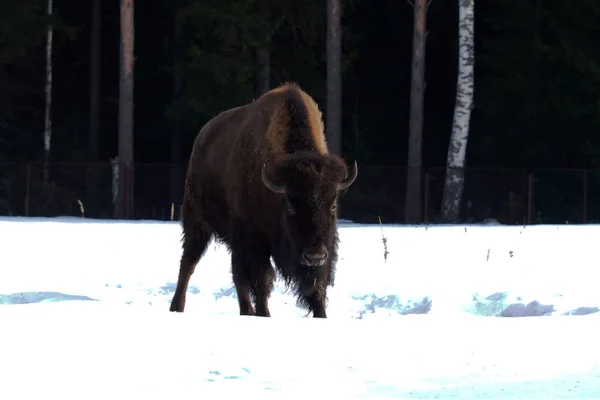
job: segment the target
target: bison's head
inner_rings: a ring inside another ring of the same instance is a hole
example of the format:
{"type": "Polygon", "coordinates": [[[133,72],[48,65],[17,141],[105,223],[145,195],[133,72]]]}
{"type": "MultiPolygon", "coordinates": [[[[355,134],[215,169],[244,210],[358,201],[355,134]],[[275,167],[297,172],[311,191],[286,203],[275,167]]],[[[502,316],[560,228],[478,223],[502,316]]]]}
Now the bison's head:
{"type": "Polygon", "coordinates": [[[268,174],[264,166],[262,172],[262,181],[268,189],[283,196],[284,200],[282,210],[282,227],[300,264],[307,267],[315,267],[325,265],[330,258],[336,236],[337,201],[339,192],[349,187],[357,177],[358,171],[356,162],[349,171],[342,159],[334,155],[295,154],[291,156],[273,166],[272,174],[268,174]],[[268,175],[272,175],[275,179],[271,179],[268,175]]]}

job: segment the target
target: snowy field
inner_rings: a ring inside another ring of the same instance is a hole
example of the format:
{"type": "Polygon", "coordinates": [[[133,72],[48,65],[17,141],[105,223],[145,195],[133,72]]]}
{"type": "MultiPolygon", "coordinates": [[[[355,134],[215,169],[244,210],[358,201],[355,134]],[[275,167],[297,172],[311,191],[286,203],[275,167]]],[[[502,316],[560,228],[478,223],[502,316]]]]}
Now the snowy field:
{"type": "Polygon", "coordinates": [[[54,219],[0,218],[0,399],[145,399],[184,398],[232,399],[236,398],[291,399],[600,399],[600,226],[439,226],[423,227],[340,224],[340,258],[335,287],[329,290],[328,320],[308,318],[279,282],[270,300],[272,318],[240,317],[229,271],[229,257],[224,248],[211,244],[190,282],[184,314],[168,312],[176,282],[180,252],[180,226],[176,223],[99,221],[70,218],[54,219]],[[386,237],[387,256],[381,236],[386,237]]]}

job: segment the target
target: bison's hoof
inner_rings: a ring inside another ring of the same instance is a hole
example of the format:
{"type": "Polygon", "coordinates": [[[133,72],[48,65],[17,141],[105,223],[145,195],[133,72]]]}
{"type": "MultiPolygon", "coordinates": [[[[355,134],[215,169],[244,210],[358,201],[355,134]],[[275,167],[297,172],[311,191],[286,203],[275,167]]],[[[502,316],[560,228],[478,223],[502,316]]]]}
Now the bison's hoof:
{"type": "Polygon", "coordinates": [[[179,304],[178,302],[172,302],[170,307],[170,311],[173,312],[183,312],[184,310],[184,306],[179,304]]]}

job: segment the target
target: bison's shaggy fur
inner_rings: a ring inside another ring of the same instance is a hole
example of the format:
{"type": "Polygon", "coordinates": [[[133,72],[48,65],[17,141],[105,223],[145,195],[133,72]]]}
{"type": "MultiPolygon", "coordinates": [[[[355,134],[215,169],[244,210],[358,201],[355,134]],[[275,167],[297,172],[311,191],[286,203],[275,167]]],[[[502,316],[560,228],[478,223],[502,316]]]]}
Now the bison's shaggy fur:
{"type": "Polygon", "coordinates": [[[275,273],[270,260],[271,256],[289,288],[294,290],[300,304],[312,312],[314,317],[326,317],[326,286],[333,285],[338,244],[336,203],[339,191],[349,187],[357,176],[356,162],[350,172],[341,158],[328,153],[321,113],[312,98],[294,84],[287,83],[265,94],[250,104],[222,112],[204,125],[195,140],[187,171],[181,221],[183,230],[183,248],[177,285],[170,310],[183,312],[188,283],[211,238],[225,244],[230,251],[233,280],[237,293],[241,315],[270,316],[268,300],[273,287],[275,273]]]}

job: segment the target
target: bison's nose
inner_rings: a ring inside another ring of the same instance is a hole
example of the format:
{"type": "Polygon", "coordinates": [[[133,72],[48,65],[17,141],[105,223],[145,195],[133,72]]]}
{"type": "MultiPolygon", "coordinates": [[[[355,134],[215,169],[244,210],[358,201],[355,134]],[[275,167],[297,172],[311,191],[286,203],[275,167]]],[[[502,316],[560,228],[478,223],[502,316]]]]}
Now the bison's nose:
{"type": "Polygon", "coordinates": [[[328,255],[327,249],[323,246],[316,246],[310,247],[305,249],[302,254],[302,264],[309,266],[318,266],[323,265],[328,255]]]}

